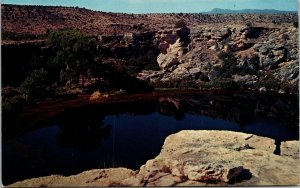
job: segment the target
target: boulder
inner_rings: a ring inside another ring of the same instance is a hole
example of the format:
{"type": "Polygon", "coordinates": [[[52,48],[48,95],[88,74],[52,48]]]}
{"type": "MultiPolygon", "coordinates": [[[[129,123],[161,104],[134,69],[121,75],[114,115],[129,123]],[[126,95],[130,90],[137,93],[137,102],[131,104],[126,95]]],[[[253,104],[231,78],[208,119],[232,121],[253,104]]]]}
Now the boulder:
{"type": "Polygon", "coordinates": [[[172,77],[179,78],[185,77],[189,76],[189,72],[186,68],[180,67],[179,67],[175,69],[171,74],[172,77]]]}
{"type": "Polygon", "coordinates": [[[253,48],[254,51],[259,52],[259,50],[262,46],[263,45],[259,43],[255,43],[257,44],[254,44],[252,48],[253,48]]]}
{"type": "Polygon", "coordinates": [[[263,46],[259,48],[259,53],[263,55],[267,55],[267,54],[269,50],[266,46],[263,46]]]}
{"type": "Polygon", "coordinates": [[[199,68],[193,68],[189,70],[189,73],[192,75],[196,75],[194,76],[201,74],[201,69],[199,68]]]}
{"type": "Polygon", "coordinates": [[[188,36],[190,32],[189,28],[183,27],[185,28],[180,28],[176,30],[164,31],[160,36],[160,42],[158,46],[161,52],[158,56],[157,58],[157,62],[160,68],[162,69],[166,69],[172,66],[177,64],[180,58],[182,58],[184,54],[188,52],[188,48],[187,47],[189,42],[189,38],[188,36]]]}
{"type": "Polygon", "coordinates": [[[242,83],[246,85],[251,85],[257,82],[258,78],[256,75],[247,75],[243,76],[239,75],[233,75],[232,77],[234,81],[238,83],[242,83]]]}
{"type": "Polygon", "coordinates": [[[299,141],[284,141],[286,142],[281,142],[281,155],[283,156],[287,156],[297,159],[299,158],[299,141]]]}
{"type": "Polygon", "coordinates": [[[210,50],[217,50],[217,45],[212,45],[214,46],[209,47],[210,50]]]}
{"type": "Polygon", "coordinates": [[[259,90],[261,92],[266,92],[266,90],[267,92],[266,87],[260,87],[259,90]]]}
{"type": "Polygon", "coordinates": [[[231,32],[229,28],[224,28],[219,32],[221,33],[219,33],[222,38],[226,38],[230,36],[231,34],[231,32]]]}
{"type": "Polygon", "coordinates": [[[172,66],[178,63],[178,60],[176,55],[170,54],[166,54],[160,53],[162,54],[159,54],[157,58],[157,62],[160,68],[164,69],[172,66]]]}
{"type": "Polygon", "coordinates": [[[164,41],[160,43],[159,42],[158,49],[160,49],[161,53],[165,53],[163,54],[167,53],[167,49],[169,48],[170,44],[165,41],[164,41]]]}

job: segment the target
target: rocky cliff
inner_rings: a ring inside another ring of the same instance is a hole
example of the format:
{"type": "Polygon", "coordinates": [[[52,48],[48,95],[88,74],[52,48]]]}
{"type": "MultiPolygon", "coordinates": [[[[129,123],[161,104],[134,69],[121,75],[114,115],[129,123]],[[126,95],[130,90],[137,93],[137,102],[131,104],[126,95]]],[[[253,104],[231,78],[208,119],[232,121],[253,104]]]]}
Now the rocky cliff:
{"type": "Polygon", "coordinates": [[[170,43],[164,41],[159,44],[163,48],[157,58],[157,62],[160,66],[161,70],[157,71],[143,71],[139,73],[138,78],[146,80],[151,84],[155,86],[170,87],[183,87],[188,88],[201,87],[208,85],[215,87],[220,87],[214,82],[225,80],[233,82],[237,88],[244,88],[272,90],[283,92],[292,92],[293,88],[297,88],[298,78],[298,29],[290,25],[285,25],[279,28],[270,27],[242,26],[229,25],[225,27],[207,26],[200,26],[195,28],[191,28],[191,34],[187,31],[185,37],[190,39],[189,43],[183,42],[180,36],[175,37],[178,41],[170,43]]]}
{"type": "Polygon", "coordinates": [[[10,43],[20,35],[28,39],[37,38],[52,30],[68,28],[78,29],[84,32],[98,37],[99,43],[104,49],[103,62],[115,65],[118,69],[127,71],[127,73],[157,88],[237,89],[247,89],[264,91],[275,91],[281,93],[298,93],[299,62],[298,57],[298,19],[297,14],[290,13],[274,14],[163,14],[123,14],[98,12],[79,8],[31,6],[1,5],[2,13],[2,20],[3,44],[10,43]],[[185,23],[178,27],[179,22],[185,23]]]}
{"type": "Polygon", "coordinates": [[[275,143],[272,139],[249,134],[226,131],[181,131],[181,132],[168,136],[159,155],[153,159],[147,161],[145,165],[141,166],[140,170],[135,171],[123,168],[98,169],[87,171],[77,175],[67,177],[56,175],[26,180],[9,185],[9,187],[67,186],[173,186],[205,186],[209,185],[220,186],[220,185],[251,186],[295,185],[299,184],[299,141],[288,141],[281,143],[281,155],[274,155],[275,143]]]}
{"type": "MultiPolygon", "coordinates": [[[[138,60],[140,56],[144,56],[151,51],[160,70],[142,70],[136,74],[136,77],[147,82],[154,87],[179,88],[193,88],[234,89],[251,89],[263,91],[269,90],[284,93],[297,93],[299,68],[298,63],[298,29],[291,24],[284,24],[276,26],[243,24],[213,25],[207,24],[193,27],[185,27],[167,29],[138,33],[127,33],[118,37],[110,37],[102,36],[101,39],[106,38],[102,43],[109,51],[117,57],[114,61],[133,57],[138,60]]],[[[135,66],[143,64],[144,59],[135,66]]],[[[122,66],[127,66],[125,62],[122,66]]]]}

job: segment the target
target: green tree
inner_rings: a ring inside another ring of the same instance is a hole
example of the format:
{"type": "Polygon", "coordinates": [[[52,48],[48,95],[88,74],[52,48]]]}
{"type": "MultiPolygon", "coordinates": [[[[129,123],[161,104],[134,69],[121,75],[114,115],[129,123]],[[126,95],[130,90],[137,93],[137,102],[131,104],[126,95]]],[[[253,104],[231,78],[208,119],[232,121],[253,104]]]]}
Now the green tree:
{"type": "Polygon", "coordinates": [[[76,30],[65,30],[63,31],[57,31],[49,33],[49,40],[52,45],[56,47],[58,51],[54,60],[58,64],[60,64],[61,68],[60,77],[61,81],[67,85],[71,85],[73,83],[79,83],[81,77],[81,86],[83,90],[85,82],[87,77],[90,77],[94,67],[101,63],[100,60],[100,54],[98,49],[97,40],[96,38],[88,35],[76,30]]]}
{"type": "Polygon", "coordinates": [[[43,99],[50,96],[54,96],[53,95],[55,91],[55,84],[51,83],[51,82],[48,78],[48,72],[42,68],[43,69],[36,69],[32,71],[28,77],[24,80],[20,86],[20,90],[23,95],[24,93],[26,97],[30,99],[43,99]]]}

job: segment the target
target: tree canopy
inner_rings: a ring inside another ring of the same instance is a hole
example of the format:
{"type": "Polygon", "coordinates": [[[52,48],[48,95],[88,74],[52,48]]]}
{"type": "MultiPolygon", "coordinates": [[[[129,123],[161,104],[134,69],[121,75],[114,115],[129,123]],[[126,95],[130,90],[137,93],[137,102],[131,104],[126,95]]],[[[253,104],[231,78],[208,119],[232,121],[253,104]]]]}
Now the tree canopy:
{"type": "Polygon", "coordinates": [[[55,63],[59,64],[61,68],[60,77],[61,81],[69,85],[73,83],[78,83],[81,77],[82,88],[84,87],[84,83],[86,78],[91,76],[92,70],[101,63],[100,59],[100,55],[98,47],[96,38],[88,35],[76,30],[66,30],[62,31],[56,31],[49,34],[49,40],[51,45],[57,48],[57,53],[54,59],[55,63]]]}

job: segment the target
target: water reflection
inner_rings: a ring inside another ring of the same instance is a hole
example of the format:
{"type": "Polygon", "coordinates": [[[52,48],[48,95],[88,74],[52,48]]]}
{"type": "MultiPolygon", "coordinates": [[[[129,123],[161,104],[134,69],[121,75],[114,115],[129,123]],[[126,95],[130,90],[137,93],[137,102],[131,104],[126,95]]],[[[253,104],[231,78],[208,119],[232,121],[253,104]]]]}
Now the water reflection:
{"type": "Polygon", "coordinates": [[[214,118],[224,119],[237,124],[243,127],[248,123],[255,121],[255,119],[264,118],[269,118],[277,120],[289,127],[298,129],[298,115],[299,111],[298,104],[298,99],[295,97],[276,97],[257,95],[259,96],[254,96],[250,95],[245,97],[244,95],[222,96],[214,96],[202,95],[200,96],[188,96],[166,97],[162,97],[158,99],[159,103],[159,112],[164,115],[171,115],[178,119],[183,119],[186,113],[198,115],[202,115],[214,118]]]}
{"type": "Polygon", "coordinates": [[[110,136],[112,125],[108,124],[104,125],[103,118],[104,120],[104,115],[96,111],[77,109],[72,109],[58,116],[56,120],[57,123],[59,123],[59,130],[56,136],[57,143],[62,147],[66,147],[78,149],[91,150],[98,148],[104,140],[110,136]]]}
{"type": "Polygon", "coordinates": [[[116,119],[122,119],[124,115],[133,119],[130,123],[124,121],[122,126],[132,126],[137,123],[136,118],[141,117],[146,121],[146,117],[156,113],[160,114],[161,116],[156,117],[157,121],[156,124],[165,122],[165,117],[172,117],[183,124],[192,123],[191,129],[228,130],[251,133],[272,138],[279,142],[294,137],[295,133],[291,134],[287,132],[298,131],[298,111],[297,98],[289,97],[275,97],[260,95],[237,95],[189,95],[187,96],[177,95],[142,101],[116,103],[112,104],[94,105],[89,105],[82,107],[68,110],[55,117],[50,121],[49,125],[58,124],[59,130],[56,135],[57,143],[62,147],[67,147],[77,149],[91,150],[100,147],[101,143],[110,137],[113,130],[112,128],[116,119]],[[196,119],[189,120],[191,116],[201,119],[201,116],[212,118],[208,125],[199,125],[196,119]],[[224,123],[215,127],[213,119],[229,121],[232,125],[227,128],[224,123]],[[109,116],[114,117],[114,121],[103,122],[109,116]]]}
{"type": "Polygon", "coordinates": [[[172,116],[176,117],[174,118],[180,120],[184,119],[185,114],[187,111],[187,105],[186,101],[179,99],[181,98],[169,97],[161,97],[158,99],[159,103],[159,112],[164,115],[172,116]]]}
{"type": "Polygon", "coordinates": [[[111,125],[108,125],[103,127],[98,125],[94,126],[93,126],[82,124],[79,126],[75,126],[75,127],[69,124],[70,125],[60,125],[59,128],[60,129],[56,136],[57,142],[61,147],[69,147],[79,149],[94,149],[98,148],[102,141],[108,138],[111,132],[111,125]]]}
{"type": "Polygon", "coordinates": [[[248,133],[273,138],[279,147],[281,141],[290,140],[298,140],[299,136],[298,117],[299,110],[297,97],[285,96],[272,96],[249,94],[212,95],[206,94],[173,94],[175,95],[153,98],[147,98],[143,100],[131,102],[123,102],[108,104],[94,104],[71,109],[45,120],[44,127],[26,133],[22,136],[10,140],[3,143],[3,180],[4,184],[27,178],[56,174],[69,175],[95,168],[103,168],[116,167],[116,162],[121,166],[137,169],[148,160],[158,155],[166,137],[181,130],[227,130],[248,133]]]}

